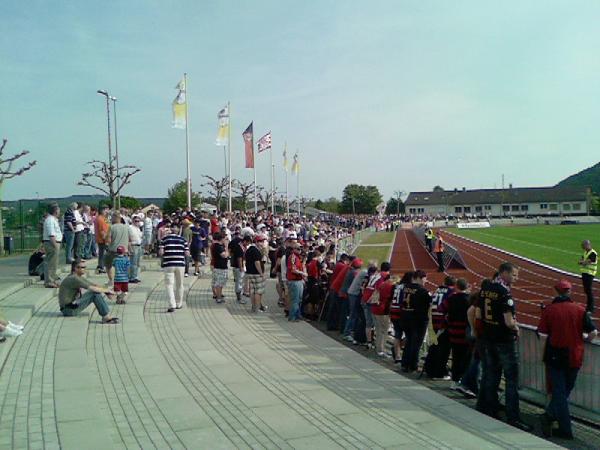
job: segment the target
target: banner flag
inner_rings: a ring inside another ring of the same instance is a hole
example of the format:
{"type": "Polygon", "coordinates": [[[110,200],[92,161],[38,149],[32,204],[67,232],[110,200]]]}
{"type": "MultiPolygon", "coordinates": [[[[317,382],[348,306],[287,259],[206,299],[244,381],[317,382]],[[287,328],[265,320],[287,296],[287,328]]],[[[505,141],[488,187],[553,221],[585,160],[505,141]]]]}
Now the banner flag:
{"type": "Polygon", "coordinates": [[[254,168],[254,161],[253,138],[253,121],[250,124],[242,134],[244,140],[245,148],[245,163],[246,161],[245,168],[254,168]]]}
{"type": "Polygon", "coordinates": [[[218,116],[218,132],[217,137],[215,143],[218,146],[224,146],[228,145],[229,141],[229,113],[228,104],[224,108],[219,111],[218,116]]]}
{"type": "Polygon", "coordinates": [[[185,129],[187,124],[186,121],[186,88],[184,79],[182,79],[175,88],[179,91],[172,103],[172,113],[173,111],[172,128],[185,129]]]}
{"type": "Polygon", "coordinates": [[[283,159],[283,167],[285,172],[289,171],[288,170],[288,166],[287,151],[287,143],[284,144],[283,159]]]}
{"type": "Polygon", "coordinates": [[[298,174],[300,169],[298,158],[298,154],[297,152],[294,156],[294,158],[291,170],[293,174],[298,174]]]}
{"type": "Polygon", "coordinates": [[[266,150],[271,149],[271,131],[267,133],[257,141],[258,153],[260,153],[266,150]]]}

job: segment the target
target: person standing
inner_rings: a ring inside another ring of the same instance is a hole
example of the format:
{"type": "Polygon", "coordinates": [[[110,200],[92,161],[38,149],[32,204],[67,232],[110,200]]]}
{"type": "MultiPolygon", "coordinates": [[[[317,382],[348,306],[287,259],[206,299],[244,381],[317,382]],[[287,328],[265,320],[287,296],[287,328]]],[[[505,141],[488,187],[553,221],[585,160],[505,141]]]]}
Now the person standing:
{"type": "Polygon", "coordinates": [[[96,243],[98,247],[98,261],[96,271],[97,274],[106,273],[104,260],[109,240],[109,226],[107,220],[108,205],[101,205],[98,211],[95,222],[96,243]]]}
{"type": "Polygon", "coordinates": [[[511,292],[511,285],[518,279],[518,269],[514,264],[506,262],[499,265],[498,276],[491,282],[484,281],[481,288],[479,302],[476,311],[476,318],[481,321],[481,344],[484,350],[482,378],[477,407],[482,412],[493,417],[497,417],[499,403],[498,398],[498,389],[503,372],[505,380],[505,403],[507,420],[509,424],[524,431],[531,431],[532,427],[522,421],[520,414],[518,387],[519,367],[517,341],[519,334],[519,327],[515,317],[515,307],[511,292]]]}
{"type": "Polygon", "coordinates": [[[598,254],[592,247],[590,240],[584,240],[581,245],[584,252],[582,257],[579,262],[582,279],[583,288],[587,298],[587,312],[594,313],[593,280],[597,272],[598,254]]]}
{"type": "Polygon", "coordinates": [[[413,274],[411,282],[405,286],[403,290],[402,311],[402,327],[406,336],[406,340],[401,361],[402,371],[407,373],[416,371],[418,367],[418,359],[419,351],[423,342],[429,321],[429,311],[432,299],[428,291],[423,287],[426,280],[426,273],[421,270],[416,270],[413,274]]]}
{"type": "Polygon", "coordinates": [[[343,330],[343,337],[346,341],[353,342],[354,338],[353,334],[355,326],[357,314],[357,303],[360,304],[360,284],[357,291],[350,292],[350,287],[352,286],[355,279],[360,273],[362,268],[363,262],[360,258],[355,258],[351,264],[351,268],[347,273],[341,289],[342,293],[348,297],[348,320],[346,320],[344,329],[343,330]]]}
{"type": "MultiPolygon", "coordinates": [[[[230,258],[230,265],[232,269],[234,282],[234,289],[237,301],[241,304],[245,304],[246,302],[242,295],[244,279],[244,264],[246,248],[250,247],[252,243],[252,239],[251,235],[245,235],[242,240],[237,229],[228,247],[230,258]]],[[[257,273],[253,271],[252,273],[257,273]]]]}
{"type": "Polygon", "coordinates": [[[161,258],[161,266],[164,271],[164,275],[165,285],[169,302],[169,306],[167,312],[171,313],[183,307],[184,281],[184,271],[186,258],[189,254],[187,242],[180,234],[180,225],[172,224],[167,233],[161,241],[159,245],[159,255],[161,258]]]}
{"type": "Polygon", "coordinates": [[[140,283],[139,275],[140,267],[140,261],[143,254],[142,242],[143,238],[143,233],[141,229],[142,221],[139,216],[134,216],[132,222],[129,226],[130,238],[130,247],[131,249],[130,254],[129,283],[140,283]]]}
{"type": "MultiPolygon", "coordinates": [[[[262,261],[263,254],[256,244],[252,242],[252,237],[246,234],[243,239],[243,243],[246,248],[242,255],[245,260],[246,276],[248,280],[249,291],[252,307],[251,311],[254,313],[258,311],[266,313],[267,307],[262,305],[262,295],[264,294],[266,278],[265,271],[265,267],[262,261]]],[[[256,242],[260,243],[261,235],[256,235],[256,242]]],[[[243,270],[243,264],[239,271],[243,270]]],[[[240,281],[241,283],[241,274],[240,281]]]]}
{"type": "Polygon", "coordinates": [[[446,319],[445,300],[454,292],[456,280],[453,276],[446,276],[443,284],[438,287],[432,296],[431,313],[431,321],[429,324],[429,332],[431,336],[436,335],[436,342],[429,346],[424,365],[424,370],[430,378],[434,379],[449,380],[447,365],[450,352],[450,345],[446,319]]]}
{"type": "Polygon", "coordinates": [[[301,254],[299,242],[294,241],[291,246],[292,252],[286,259],[286,271],[287,283],[289,291],[290,308],[288,320],[294,322],[299,321],[301,317],[300,304],[303,296],[304,284],[304,280],[307,276],[301,254]]]}
{"type": "Polygon", "coordinates": [[[412,281],[413,272],[409,271],[402,276],[399,282],[395,284],[392,295],[392,298],[390,306],[390,319],[392,323],[394,331],[394,341],[393,354],[395,363],[400,363],[401,361],[400,354],[401,356],[402,341],[404,333],[402,322],[402,312],[403,293],[404,287],[412,281]]]}
{"type": "Polygon", "coordinates": [[[83,205],[77,205],[73,210],[73,214],[75,223],[74,246],[74,255],[75,259],[84,259],[84,249],[86,236],[85,231],[85,224],[82,213],[82,209],[83,205]]]}
{"type": "Polygon", "coordinates": [[[385,350],[385,343],[388,332],[390,321],[389,312],[393,288],[394,285],[390,279],[390,264],[387,262],[383,262],[380,267],[380,272],[381,278],[375,287],[378,292],[378,301],[370,304],[375,324],[375,347],[378,356],[384,358],[390,357],[385,350]]]}
{"type": "Polygon", "coordinates": [[[549,306],[544,309],[541,316],[537,331],[547,335],[544,359],[552,387],[551,394],[551,399],[541,419],[543,432],[546,437],[552,436],[567,439],[573,439],[573,435],[568,402],[569,395],[574,387],[579,370],[582,366],[584,353],[584,333],[588,333],[586,339],[590,343],[598,335],[590,315],[582,306],[572,301],[570,297],[572,285],[566,280],[560,280],[555,287],[558,295],[549,306]],[[558,421],[559,429],[552,430],[552,421],[558,421]]]}
{"type": "Polygon", "coordinates": [[[444,242],[439,232],[436,241],[435,239],[434,251],[436,258],[438,266],[438,272],[442,273],[445,271],[444,260],[444,255],[445,247],[444,242]]]}
{"type": "Polygon", "coordinates": [[[75,220],[74,211],[77,207],[77,203],[71,203],[64,213],[63,222],[64,237],[65,249],[65,255],[66,263],[70,265],[73,261],[74,257],[75,229],[75,220]]]}
{"type": "Polygon", "coordinates": [[[452,367],[451,372],[452,380],[452,384],[451,388],[455,390],[459,389],[459,382],[465,372],[470,359],[470,346],[467,340],[467,329],[469,325],[467,313],[469,306],[469,286],[467,281],[463,278],[459,278],[456,282],[456,291],[445,300],[444,308],[448,326],[447,331],[452,354],[452,367]]]}
{"type": "Polygon", "coordinates": [[[60,228],[58,218],[60,214],[60,209],[58,204],[52,204],[49,208],[49,213],[44,221],[42,238],[45,252],[44,279],[44,286],[48,288],[54,288],[58,287],[57,280],[57,269],[60,247],[63,238],[63,234],[60,228]]]}
{"type": "MultiPolygon", "coordinates": [[[[191,247],[192,239],[193,239],[192,222],[187,218],[182,221],[182,226],[181,233],[182,237],[186,240],[189,249],[191,247]]],[[[186,261],[184,275],[185,277],[189,277],[189,270],[191,259],[190,257],[186,257],[186,261]]]]}
{"type": "Polygon", "coordinates": [[[224,243],[224,237],[220,232],[216,232],[212,235],[213,239],[213,243],[211,247],[212,284],[213,296],[217,303],[224,303],[223,288],[227,282],[228,272],[228,254],[227,249],[224,243]]]}
{"type": "Polygon", "coordinates": [[[128,249],[131,238],[130,231],[128,225],[122,223],[122,219],[119,212],[115,212],[112,217],[109,238],[109,242],[105,256],[105,261],[109,285],[113,285],[114,275],[113,261],[117,254],[117,249],[121,246],[128,249]]]}
{"type": "Polygon", "coordinates": [[[433,231],[431,228],[427,227],[425,231],[425,244],[429,252],[431,253],[433,249],[433,240],[435,236],[433,231]]]}
{"type": "Polygon", "coordinates": [[[114,291],[117,296],[116,303],[119,304],[125,304],[127,295],[129,290],[129,285],[130,260],[127,254],[127,249],[120,245],[117,249],[117,254],[113,261],[114,269],[115,267],[114,284],[114,291]]]}

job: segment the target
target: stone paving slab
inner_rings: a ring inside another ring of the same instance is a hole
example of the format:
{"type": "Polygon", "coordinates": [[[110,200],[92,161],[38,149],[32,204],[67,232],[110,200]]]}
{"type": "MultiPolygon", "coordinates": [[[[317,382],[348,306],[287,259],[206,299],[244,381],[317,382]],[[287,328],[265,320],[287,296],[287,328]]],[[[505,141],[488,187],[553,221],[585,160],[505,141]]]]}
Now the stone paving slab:
{"type": "MultiPolygon", "coordinates": [[[[494,421],[394,373],[352,351],[304,323],[289,324],[278,314],[250,314],[249,306],[230,301],[218,306],[212,299],[208,277],[189,277],[185,282],[187,295],[184,309],[169,314],[160,271],[144,271],[142,284],[133,286],[126,306],[111,305],[114,314],[123,320],[119,325],[102,325],[93,307],[80,317],[64,318],[57,313],[57,302],[52,291],[33,287],[20,290],[12,302],[29,311],[26,334],[15,340],[1,359],[0,382],[0,448],[128,449],[143,448],[296,448],[303,449],[358,448],[556,448],[550,443],[494,421]]],[[[274,302],[270,284],[268,302],[274,302]]],[[[102,283],[106,278],[89,275],[102,283]]],[[[234,298],[230,287],[225,295],[234,298]]]]}

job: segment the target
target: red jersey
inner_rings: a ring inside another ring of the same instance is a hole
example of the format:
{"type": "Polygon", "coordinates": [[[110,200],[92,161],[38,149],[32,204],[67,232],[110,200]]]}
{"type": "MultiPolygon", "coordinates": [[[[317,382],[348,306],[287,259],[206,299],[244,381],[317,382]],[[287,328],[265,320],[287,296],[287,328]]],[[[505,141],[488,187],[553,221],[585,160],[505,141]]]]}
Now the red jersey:
{"type": "Polygon", "coordinates": [[[378,304],[371,304],[371,310],[372,314],[377,315],[384,315],[389,314],[390,305],[392,298],[392,294],[394,286],[392,282],[389,279],[389,273],[384,273],[379,281],[376,285],[376,290],[378,290],[380,296],[378,304]]]}
{"type": "Polygon", "coordinates": [[[309,278],[313,278],[315,279],[319,278],[319,261],[315,258],[310,261],[307,266],[307,274],[309,278]]]}
{"type": "Polygon", "coordinates": [[[294,270],[302,271],[303,265],[302,260],[299,256],[292,252],[286,259],[287,263],[286,277],[288,281],[299,281],[303,279],[302,275],[294,273],[294,270]]]}
{"type": "Polygon", "coordinates": [[[544,309],[538,326],[538,331],[549,336],[548,341],[553,348],[569,348],[569,360],[571,368],[581,368],[583,363],[584,347],[583,333],[593,331],[595,328],[593,323],[585,311],[584,306],[573,302],[569,297],[556,297],[552,303],[544,309]]]}
{"type": "Polygon", "coordinates": [[[330,286],[330,290],[331,288],[338,296],[347,272],[350,270],[350,265],[344,264],[344,267],[342,267],[336,276],[333,280],[330,286]]]}
{"type": "Polygon", "coordinates": [[[333,282],[339,273],[340,269],[341,270],[348,265],[342,262],[343,261],[338,261],[335,265],[330,280],[331,283],[334,283],[333,282]]]}

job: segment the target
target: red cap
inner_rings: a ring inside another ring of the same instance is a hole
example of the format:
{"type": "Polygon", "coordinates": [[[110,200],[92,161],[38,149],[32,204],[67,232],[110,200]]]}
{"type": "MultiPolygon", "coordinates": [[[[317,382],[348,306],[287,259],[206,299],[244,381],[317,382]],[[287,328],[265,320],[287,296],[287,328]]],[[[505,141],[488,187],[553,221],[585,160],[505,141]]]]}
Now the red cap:
{"type": "Polygon", "coordinates": [[[264,235],[258,234],[257,236],[256,234],[255,241],[257,241],[257,242],[266,240],[266,237],[264,235]]]}
{"type": "Polygon", "coordinates": [[[117,249],[117,254],[125,254],[126,250],[124,246],[118,246],[117,249]]]}
{"type": "Polygon", "coordinates": [[[362,267],[363,263],[362,259],[358,258],[357,258],[353,260],[352,265],[353,268],[358,268],[362,267]]]}
{"type": "Polygon", "coordinates": [[[572,289],[572,285],[568,280],[564,279],[562,279],[555,285],[555,289],[560,292],[565,292],[572,289]]]}

